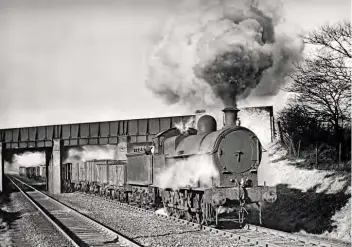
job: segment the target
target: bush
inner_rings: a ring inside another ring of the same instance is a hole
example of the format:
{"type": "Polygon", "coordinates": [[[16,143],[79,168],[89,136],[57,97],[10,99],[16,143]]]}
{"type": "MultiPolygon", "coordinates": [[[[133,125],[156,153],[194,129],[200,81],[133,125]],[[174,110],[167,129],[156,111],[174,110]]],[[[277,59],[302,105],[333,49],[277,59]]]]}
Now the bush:
{"type": "Polygon", "coordinates": [[[282,144],[289,152],[291,157],[306,159],[306,164],[312,165],[310,164],[316,165],[317,161],[317,153],[319,163],[323,163],[331,167],[338,162],[346,162],[351,160],[351,130],[350,125],[345,125],[341,128],[341,132],[339,136],[336,136],[334,130],[330,124],[321,120],[317,117],[310,114],[306,111],[302,105],[291,105],[279,112],[278,117],[279,133],[282,144]],[[339,156],[340,149],[342,154],[339,156]]]}

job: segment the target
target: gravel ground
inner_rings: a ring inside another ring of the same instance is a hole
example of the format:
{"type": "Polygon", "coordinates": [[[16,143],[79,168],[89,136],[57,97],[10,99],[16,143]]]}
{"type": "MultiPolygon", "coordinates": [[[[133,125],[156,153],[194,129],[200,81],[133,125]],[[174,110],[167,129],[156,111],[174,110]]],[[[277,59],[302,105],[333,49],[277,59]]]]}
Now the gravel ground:
{"type": "Polygon", "coordinates": [[[195,227],[189,226],[183,224],[170,221],[156,216],[157,215],[148,214],[129,208],[118,205],[112,202],[106,201],[101,198],[88,196],[78,193],[68,193],[55,196],[56,198],[79,211],[86,214],[92,218],[131,238],[145,246],[162,247],[183,247],[212,246],[216,247],[239,246],[234,239],[218,236],[205,231],[201,231],[195,227]]]}
{"type": "Polygon", "coordinates": [[[6,247],[12,246],[21,247],[49,247],[68,246],[64,239],[36,209],[20,192],[15,192],[10,195],[10,202],[6,205],[2,207],[10,221],[9,228],[2,229],[0,232],[0,247],[6,247]]]}

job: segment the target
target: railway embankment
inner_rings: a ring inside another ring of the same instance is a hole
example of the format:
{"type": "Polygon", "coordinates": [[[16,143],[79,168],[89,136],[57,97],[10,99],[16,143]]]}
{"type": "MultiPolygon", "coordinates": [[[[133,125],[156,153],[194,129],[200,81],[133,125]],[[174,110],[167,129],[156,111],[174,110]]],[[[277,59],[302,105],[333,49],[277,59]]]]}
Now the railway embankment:
{"type": "MultiPolygon", "coordinates": [[[[344,171],[336,171],[306,168],[299,165],[300,160],[294,161],[286,158],[285,151],[273,146],[268,151],[260,168],[259,177],[261,181],[273,186],[277,186],[278,195],[278,199],[275,203],[264,205],[262,214],[264,226],[270,228],[288,232],[319,236],[319,237],[336,239],[351,242],[351,176],[350,172],[344,171]]],[[[257,224],[257,218],[251,217],[249,222],[257,224]]],[[[256,208],[252,208],[252,215],[255,215],[256,208]]]]}

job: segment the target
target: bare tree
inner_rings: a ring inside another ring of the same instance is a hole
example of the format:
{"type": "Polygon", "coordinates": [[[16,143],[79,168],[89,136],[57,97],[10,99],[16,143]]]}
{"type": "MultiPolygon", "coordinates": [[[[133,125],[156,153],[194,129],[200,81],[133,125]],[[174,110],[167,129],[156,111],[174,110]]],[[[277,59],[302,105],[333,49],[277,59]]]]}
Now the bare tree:
{"type": "MultiPolygon", "coordinates": [[[[303,37],[305,43],[311,44],[318,45],[322,46],[322,49],[331,51],[335,55],[333,58],[339,57],[342,58],[352,58],[351,44],[351,23],[348,21],[344,21],[333,25],[325,25],[316,30],[310,32],[307,36],[303,37]]],[[[326,58],[325,56],[321,58],[326,58]]],[[[332,57],[328,58],[332,59],[332,57]]]]}
{"type": "Polygon", "coordinates": [[[349,22],[344,22],[334,25],[326,25],[317,30],[310,33],[304,38],[304,42],[319,46],[316,56],[312,57],[306,58],[297,65],[295,71],[290,75],[294,82],[288,87],[288,91],[296,93],[296,101],[300,104],[311,114],[324,121],[330,122],[334,128],[334,131],[337,138],[342,138],[340,130],[344,121],[350,122],[351,94],[351,75],[350,64],[352,56],[351,47],[351,26],[349,22]]]}

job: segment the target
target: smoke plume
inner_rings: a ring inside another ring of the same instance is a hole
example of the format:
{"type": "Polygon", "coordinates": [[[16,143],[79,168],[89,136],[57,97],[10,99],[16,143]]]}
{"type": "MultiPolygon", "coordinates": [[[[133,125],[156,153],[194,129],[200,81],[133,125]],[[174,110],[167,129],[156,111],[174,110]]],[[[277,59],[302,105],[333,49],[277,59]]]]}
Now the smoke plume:
{"type": "Polygon", "coordinates": [[[33,167],[35,166],[46,165],[45,152],[25,152],[21,154],[14,154],[11,164],[13,170],[18,170],[18,167],[33,167]]]}
{"type": "Polygon", "coordinates": [[[174,124],[175,128],[176,128],[182,133],[186,133],[190,128],[194,128],[195,122],[195,118],[192,117],[188,119],[187,122],[181,121],[177,123],[174,124]]]}
{"type": "Polygon", "coordinates": [[[117,155],[117,149],[116,145],[92,145],[90,146],[85,146],[77,147],[69,149],[64,160],[64,163],[68,163],[83,162],[91,160],[115,160],[117,155]]]}
{"type": "Polygon", "coordinates": [[[217,108],[221,105],[230,106],[235,105],[236,101],[244,99],[251,94],[260,95],[276,94],[287,73],[289,72],[293,62],[299,58],[303,48],[301,41],[296,37],[290,37],[283,32],[283,25],[280,17],[281,7],[280,2],[265,0],[260,1],[246,0],[187,0],[184,7],[184,11],[178,14],[168,25],[164,36],[156,48],[150,63],[149,77],[146,83],[148,88],[171,104],[178,103],[185,104],[194,108],[204,107],[208,109],[217,108]]]}
{"type": "Polygon", "coordinates": [[[199,155],[183,160],[178,161],[173,164],[169,167],[157,174],[156,184],[165,190],[165,188],[178,189],[182,187],[193,186],[197,186],[199,181],[201,187],[207,188],[212,186],[212,179],[218,178],[219,174],[218,171],[212,161],[210,156],[203,155],[199,155]]]}

